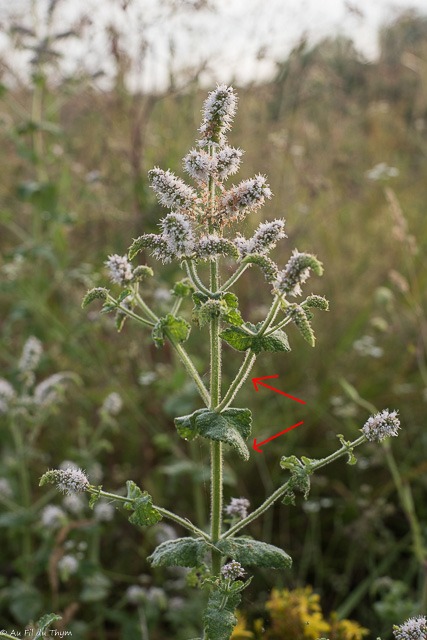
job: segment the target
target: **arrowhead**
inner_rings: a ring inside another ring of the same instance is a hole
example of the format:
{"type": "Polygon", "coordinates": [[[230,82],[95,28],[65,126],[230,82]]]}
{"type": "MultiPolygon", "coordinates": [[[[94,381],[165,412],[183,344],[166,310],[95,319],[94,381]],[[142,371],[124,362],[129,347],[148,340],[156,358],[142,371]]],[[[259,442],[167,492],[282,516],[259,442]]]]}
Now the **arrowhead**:
{"type": "Polygon", "coordinates": [[[260,446],[257,442],[256,437],[253,442],[253,446],[252,448],[256,451],[261,453],[263,452],[260,446]]]}
{"type": "Polygon", "coordinates": [[[268,379],[274,378],[278,378],[279,377],[277,373],[276,375],[268,376],[256,377],[252,378],[253,386],[254,384],[255,391],[258,391],[258,385],[264,386],[263,385],[262,381],[268,379]]]}

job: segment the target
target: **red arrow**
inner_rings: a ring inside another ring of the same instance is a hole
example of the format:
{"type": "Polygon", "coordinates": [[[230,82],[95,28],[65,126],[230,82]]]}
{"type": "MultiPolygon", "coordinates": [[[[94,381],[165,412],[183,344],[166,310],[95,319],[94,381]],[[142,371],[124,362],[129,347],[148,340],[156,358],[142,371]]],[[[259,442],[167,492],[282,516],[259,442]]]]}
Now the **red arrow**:
{"type": "Polygon", "coordinates": [[[274,391],[291,399],[302,404],[306,404],[306,402],[299,398],[293,396],[282,391],[263,382],[262,381],[266,379],[274,378],[278,378],[279,376],[277,373],[276,375],[259,377],[257,378],[252,378],[253,383],[256,391],[258,391],[258,385],[263,386],[274,391]]]}
{"type": "Polygon", "coordinates": [[[265,444],[272,440],[293,429],[303,424],[303,420],[297,423],[272,436],[265,440],[259,443],[258,444],[256,438],[254,439],[253,444],[253,449],[261,453],[263,452],[261,448],[260,447],[265,444]]]}

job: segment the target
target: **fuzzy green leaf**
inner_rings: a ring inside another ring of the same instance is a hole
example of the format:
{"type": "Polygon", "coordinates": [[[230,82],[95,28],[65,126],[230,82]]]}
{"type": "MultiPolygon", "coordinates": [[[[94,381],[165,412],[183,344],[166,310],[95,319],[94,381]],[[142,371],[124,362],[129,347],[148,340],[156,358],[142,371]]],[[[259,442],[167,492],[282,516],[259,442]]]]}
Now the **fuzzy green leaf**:
{"type": "Polygon", "coordinates": [[[181,438],[188,440],[193,440],[199,433],[196,423],[196,419],[200,414],[205,413],[210,410],[204,408],[195,411],[195,412],[189,415],[184,416],[175,418],[174,420],[177,431],[181,438]]]}
{"type": "Polygon", "coordinates": [[[52,613],[50,614],[46,614],[39,619],[37,623],[38,629],[37,633],[34,637],[34,640],[38,638],[43,638],[46,636],[48,629],[52,623],[56,621],[61,620],[61,616],[52,613]]]}
{"type": "Polygon", "coordinates": [[[188,278],[184,278],[184,279],[175,283],[171,292],[173,296],[184,298],[192,295],[195,290],[193,285],[188,278]]]}
{"type": "Polygon", "coordinates": [[[253,566],[264,567],[274,569],[280,569],[289,568],[292,564],[292,560],[290,556],[281,549],[272,545],[245,537],[230,538],[219,541],[216,545],[222,554],[235,560],[244,566],[253,566]]]}
{"type": "Polygon", "coordinates": [[[237,623],[237,619],[234,613],[241,600],[240,593],[233,593],[226,596],[219,590],[213,590],[210,595],[204,616],[205,636],[211,640],[229,640],[232,632],[237,623]]]}
{"type": "Polygon", "coordinates": [[[146,491],[143,492],[133,481],[127,481],[126,485],[127,485],[128,492],[126,497],[131,501],[124,504],[124,508],[128,510],[132,510],[133,514],[129,518],[129,522],[138,526],[149,526],[155,524],[160,521],[162,517],[158,510],[154,507],[153,507],[151,495],[146,491]]]}
{"type": "Polygon", "coordinates": [[[169,334],[174,339],[179,342],[183,342],[188,339],[191,327],[187,321],[180,317],[176,317],[171,314],[167,314],[167,315],[159,319],[152,331],[152,337],[157,347],[163,346],[165,338],[169,334]]]}
{"type": "Polygon", "coordinates": [[[205,409],[200,409],[190,415],[180,417],[175,419],[175,424],[179,435],[185,439],[190,440],[197,436],[201,436],[211,440],[223,442],[233,447],[243,459],[247,460],[249,457],[249,451],[244,441],[250,436],[251,428],[251,413],[248,409],[230,408],[225,410],[221,414],[205,409]]]}
{"type": "Polygon", "coordinates": [[[229,327],[220,333],[220,337],[228,344],[233,348],[238,351],[244,351],[250,349],[252,345],[253,341],[253,336],[248,335],[247,333],[238,327],[229,327]]]}
{"type": "Polygon", "coordinates": [[[245,443],[251,432],[251,412],[247,409],[230,408],[225,410],[220,414],[213,412],[205,412],[200,414],[196,420],[196,425],[200,435],[209,439],[226,443],[233,447],[242,459],[249,460],[249,451],[245,443]]]}
{"type": "Polygon", "coordinates": [[[206,543],[202,538],[197,539],[188,537],[171,540],[166,541],[160,544],[148,558],[153,567],[162,566],[171,566],[194,567],[199,566],[208,548],[206,543]]]}
{"type": "MultiPolygon", "coordinates": [[[[262,351],[272,352],[287,351],[291,350],[287,336],[285,332],[278,330],[268,336],[252,336],[247,334],[244,330],[239,327],[230,327],[221,332],[220,337],[231,346],[238,351],[244,351],[250,349],[257,355],[262,351]]],[[[248,324],[247,326],[253,330],[258,328],[248,324]]]]}

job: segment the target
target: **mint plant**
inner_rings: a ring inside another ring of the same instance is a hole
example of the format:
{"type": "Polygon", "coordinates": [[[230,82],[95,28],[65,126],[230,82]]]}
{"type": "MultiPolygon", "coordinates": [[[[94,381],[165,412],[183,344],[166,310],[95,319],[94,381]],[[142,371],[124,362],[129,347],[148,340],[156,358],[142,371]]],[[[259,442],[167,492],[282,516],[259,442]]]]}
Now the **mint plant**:
{"type": "Polygon", "coordinates": [[[302,302],[303,286],[311,274],[322,275],[322,263],[313,255],[294,250],[282,269],[268,256],[278,242],[286,237],[284,220],[278,219],[260,224],[249,239],[234,230],[249,214],[258,210],[272,195],[267,179],[261,174],[230,187],[225,186],[227,179],[238,171],[243,151],[228,145],[227,138],[236,110],[237,98],[232,87],[221,85],[209,94],[204,104],[200,136],[196,147],[184,157],[184,169],[196,183],[194,188],[169,171],[156,168],[149,172],[150,183],[161,204],[171,210],[160,222],[160,233],[143,234],[132,242],[128,256],[110,255],[106,263],[114,289],[96,288],[89,291],[83,300],[83,307],[97,299],[103,300],[103,313],[114,313],[119,331],[127,318],[150,330],[157,348],[169,342],[198,391],[202,406],[191,414],[174,418],[177,432],[185,441],[203,437],[210,442],[210,530],[202,530],[189,520],[153,503],[153,498],[130,479],[127,483],[127,495],[119,495],[90,484],[84,471],[72,468],[51,470],[42,476],[41,485],[52,483],[66,493],[90,492],[92,506],[102,497],[119,502],[130,513],[129,522],[140,527],[152,526],[164,517],[179,525],[192,535],[162,542],[149,558],[153,566],[191,568],[195,583],[207,590],[207,604],[202,623],[204,640],[229,640],[236,622],[235,611],[241,600],[241,593],[250,582],[249,567],[288,569],[292,561],[286,551],[241,534],[246,527],[280,499],[286,504],[295,504],[297,492],[307,498],[310,488],[310,476],[318,469],[346,455],[350,465],[355,462],[354,449],[367,440],[378,441],[398,434],[399,422],[396,411],[385,410],[370,417],[356,440],[348,441],[339,434],[340,447],[327,457],[317,460],[305,457],[283,456],[280,463],[286,474],[283,483],[260,505],[248,514],[249,503],[245,498],[235,499],[225,509],[223,502],[223,455],[238,455],[246,461],[250,458],[247,442],[251,434],[252,415],[248,408],[234,406],[237,394],[248,377],[257,357],[264,352],[287,352],[291,349],[285,327],[295,327],[312,347],[316,342],[311,322],[313,309],[328,310],[328,302],[323,296],[309,294],[302,302]],[[154,272],[149,265],[134,266],[131,261],[146,251],[163,263],[177,261],[186,276],[172,286],[173,302],[167,315],[159,316],[151,305],[149,281],[154,272]],[[242,317],[237,296],[231,289],[251,266],[260,269],[272,294],[271,306],[264,320],[255,324],[242,317]],[[192,325],[209,331],[209,385],[205,383],[186,347],[192,325]],[[222,354],[225,343],[242,356],[235,377],[227,387],[222,381],[222,354]],[[192,315],[180,313],[188,302],[192,303],[192,315]]]}

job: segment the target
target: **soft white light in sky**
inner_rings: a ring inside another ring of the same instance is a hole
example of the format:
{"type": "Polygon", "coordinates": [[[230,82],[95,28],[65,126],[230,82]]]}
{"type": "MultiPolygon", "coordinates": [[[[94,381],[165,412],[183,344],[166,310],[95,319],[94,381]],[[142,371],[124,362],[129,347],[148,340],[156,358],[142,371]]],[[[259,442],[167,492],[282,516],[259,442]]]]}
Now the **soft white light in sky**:
{"type": "MultiPolygon", "coordinates": [[[[348,35],[367,58],[373,58],[377,52],[376,36],[379,25],[392,19],[402,10],[412,8],[427,13],[427,0],[317,0],[211,0],[214,11],[185,11],[185,7],[195,0],[182,0],[175,3],[179,10],[172,16],[168,0],[58,0],[55,25],[56,30],[64,31],[75,21],[84,16],[88,24],[81,39],[66,40],[60,46],[64,55],[65,69],[71,72],[78,66],[97,72],[100,68],[109,75],[112,69],[111,50],[105,30],[108,25],[115,24],[121,35],[119,46],[124,47],[133,60],[132,84],[137,88],[142,86],[154,90],[161,90],[167,83],[170,72],[176,72],[184,67],[202,67],[206,62],[206,69],[200,77],[207,82],[236,80],[241,82],[261,80],[274,71],[274,61],[283,60],[304,35],[313,43],[329,35],[348,35]],[[125,11],[120,7],[127,4],[125,11]]],[[[0,14],[5,24],[13,8],[14,13],[21,11],[20,23],[31,27],[34,18],[29,11],[31,0],[0,0],[0,14]]],[[[38,32],[43,32],[43,16],[48,0],[34,0],[32,4],[41,19],[38,32]]],[[[29,57],[14,58],[15,68],[20,70],[29,57]]],[[[6,39],[0,49],[5,53],[6,39]]]]}

